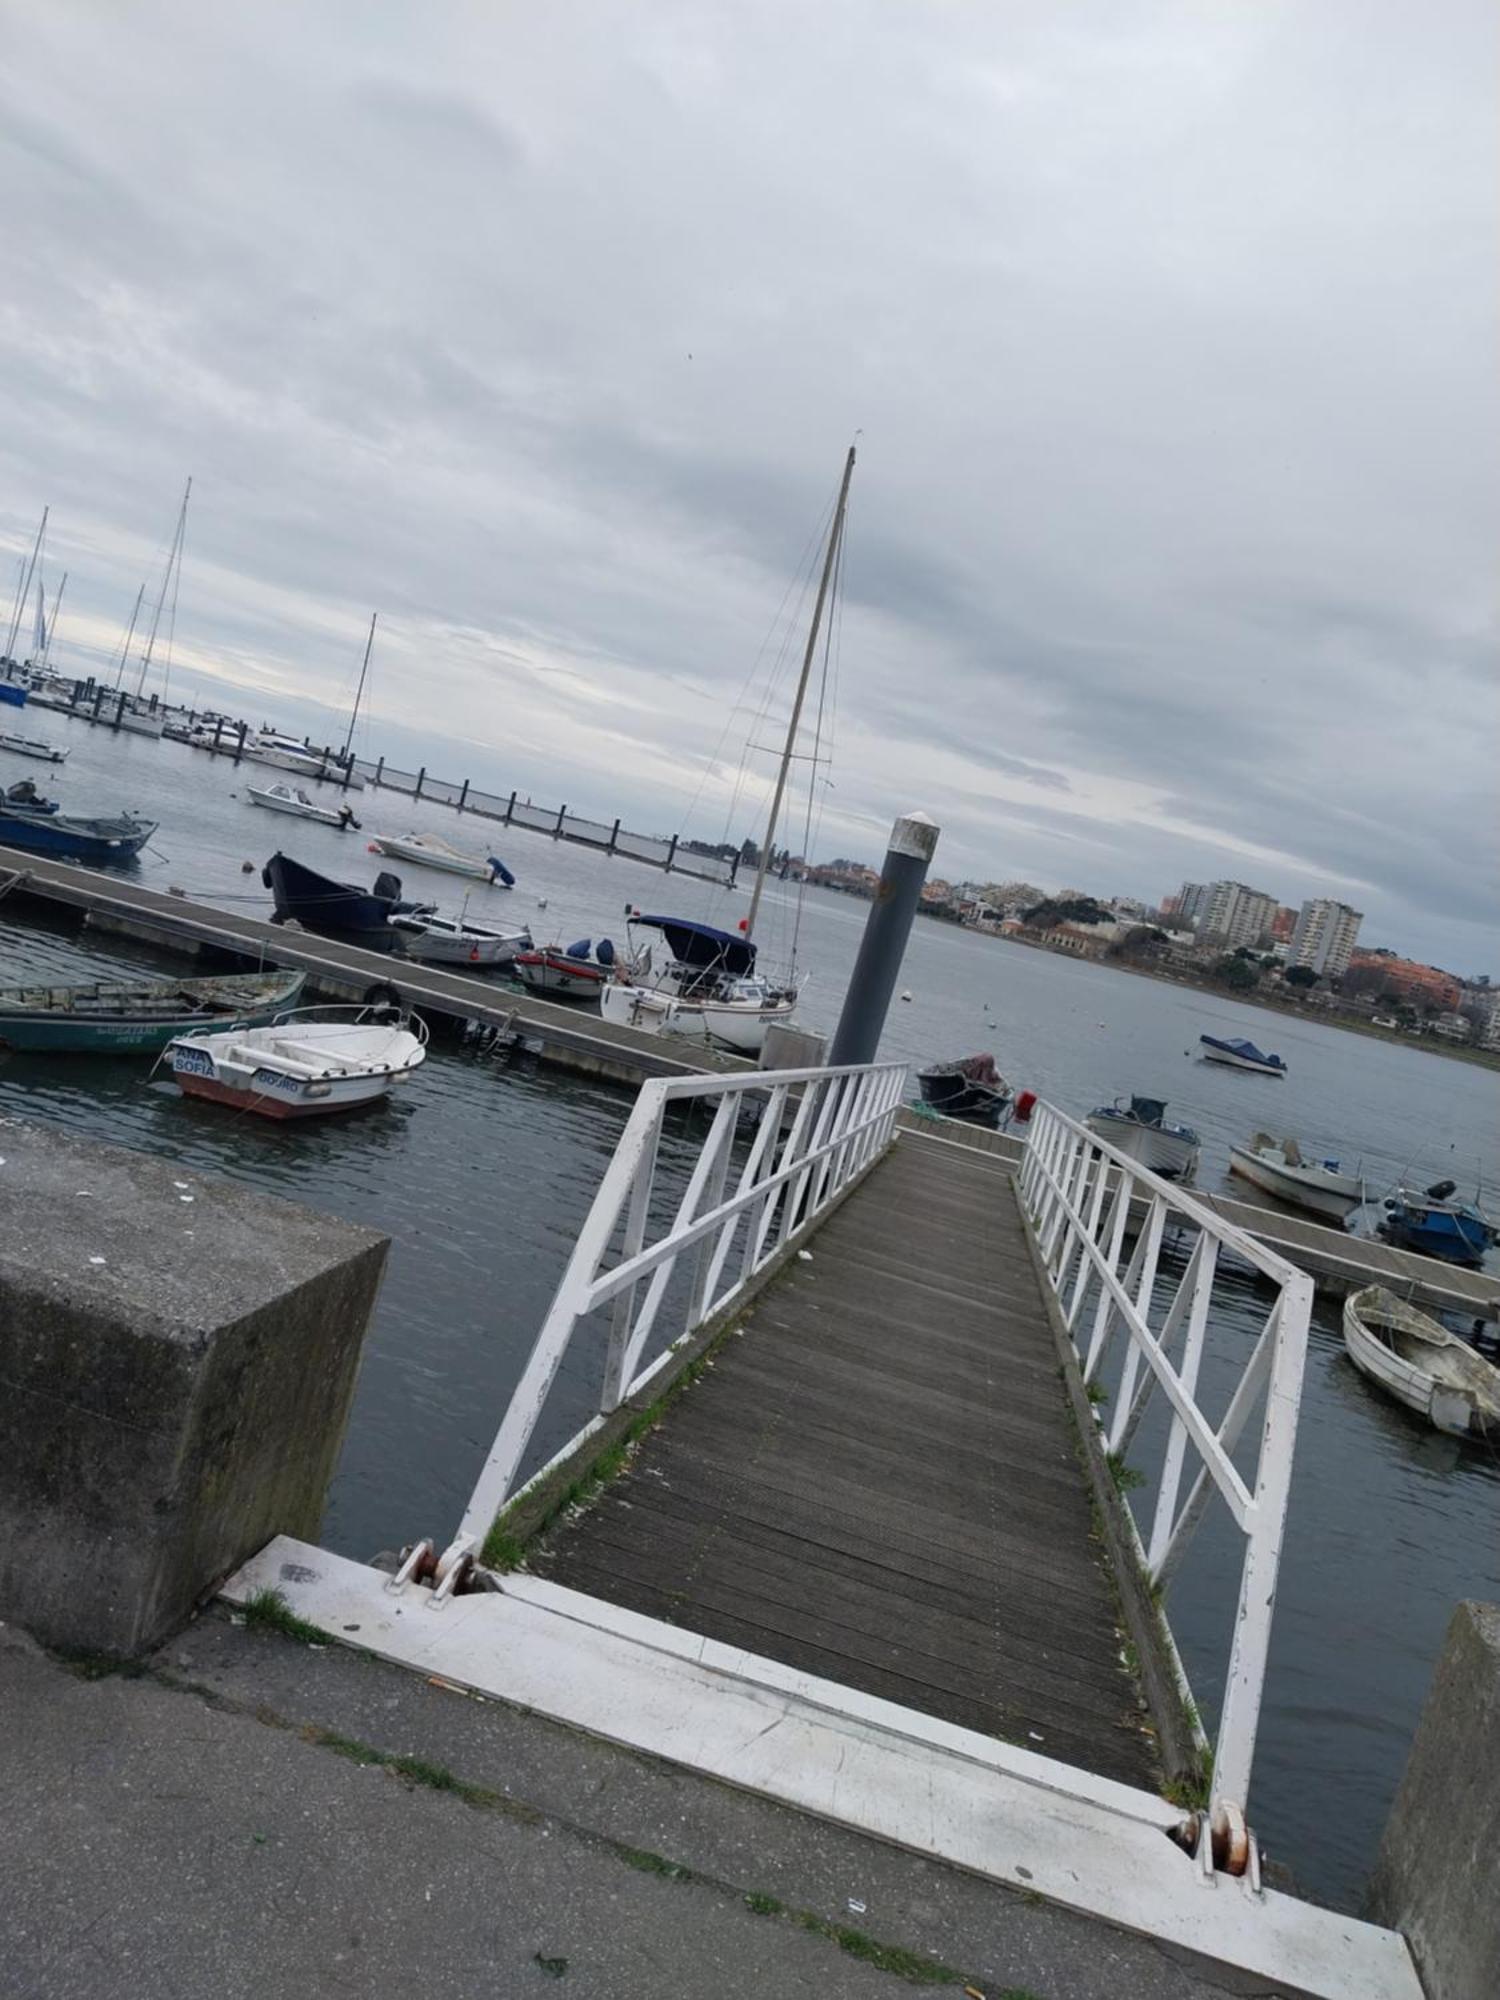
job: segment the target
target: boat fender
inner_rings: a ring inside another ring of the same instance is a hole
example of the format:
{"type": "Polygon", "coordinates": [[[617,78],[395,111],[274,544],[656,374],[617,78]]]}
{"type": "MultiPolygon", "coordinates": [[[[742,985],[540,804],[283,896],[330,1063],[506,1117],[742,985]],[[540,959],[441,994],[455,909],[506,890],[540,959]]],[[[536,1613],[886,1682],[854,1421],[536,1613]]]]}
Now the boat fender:
{"type": "Polygon", "coordinates": [[[1037,1103],[1037,1094],[1029,1088],[1020,1092],[1016,1098],[1013,1111],[1013,1122],[1028,1122],[1037,1103]]]}
{"type": "Polygon", "coordinates": [[[394,1009],[399,1010],[402,1005],[402,998],[397,988],[389,982],[381,981],[372,984],[362,995],[362,1005],[366,1008],[394,1009]]]}

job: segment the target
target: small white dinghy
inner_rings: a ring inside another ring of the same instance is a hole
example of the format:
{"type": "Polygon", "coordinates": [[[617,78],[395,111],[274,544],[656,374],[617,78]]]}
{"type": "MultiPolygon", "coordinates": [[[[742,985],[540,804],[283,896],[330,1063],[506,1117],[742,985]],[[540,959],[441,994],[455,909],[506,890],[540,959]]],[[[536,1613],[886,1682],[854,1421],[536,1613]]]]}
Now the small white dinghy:
{"type": "Polygon", "coordinates": [[[1343,1336],[1350,1358],[1359,1371],[1438,1430],[1462,1437],[1500,1441],[1500,1371],[1439,1323],[1379,1285],[1357,1291],[1344,1302],[1343,1336]]]}
{"type": "Polygon", "coordinates": [[[1338,1161],[1306,1162],[1295,1139],[1284,1139],[1278,1144],[1265,1133],[1257,1132],[1248,1145],[1230,1145],[1230,1171],[1285,1202],[1341,1224],[1367,1198],[1364,1184],[1360,1176],[1343,1172],[1338,1161]]]}
{"type": "Polygon", "coordinates": [[[304,792],[285,783],[278,783],[267,786],[245,785],[246,795],[255,806],[339,828],[358,827],[358,823],[347,804],[334,808],[319,805],[304,792]]]}
{"type": "Polygon", "coordinates": [[[180,1036],[168,1044],[164,1055],[182,1092],[280,1120],[330,1114],[370,1104],[407,1080],[425,1059],[427,1031],[419,1017],[401,1014],[396,1008],[314,1009],[290,1013],[264,1028],[180,1036]]]}
{"type": "Polygon", "coordinates": [[[424,963],[460,965],[473,968],[510,966],[521,952],[531,951],[533,941],[529,928],[506,929],[474,922],[465,916],[449,917],[435,913],[395,916],[391,926],[403,936],[405,956],[424,963]]]}

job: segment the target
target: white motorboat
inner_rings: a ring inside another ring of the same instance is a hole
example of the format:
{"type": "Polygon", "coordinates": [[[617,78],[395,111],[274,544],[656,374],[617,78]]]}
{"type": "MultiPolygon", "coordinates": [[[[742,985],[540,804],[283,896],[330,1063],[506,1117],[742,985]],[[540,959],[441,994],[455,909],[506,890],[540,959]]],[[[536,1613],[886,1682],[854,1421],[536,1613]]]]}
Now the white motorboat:
{"type": "Polygon", "coordinates": [[[375,835],[370,843],[373,850],[404,861],[509,887],[513,886],[515,878],[498,857],[465,853],[435,833],[413,831],[401,836],[375,835]]]}
{"type": "Polygon", "coordinates": [[[1434,1319],[1378,1285],[1355,1292],[1344,1302],[1343,1335],[1350,1359],[1363,1374],[1438,1430],[1462,1437],[1500,1440],[1500,1371],[1434,1319]]]}
{"type": "Polygon", "coordinates": [[[339,828],[358,828],[358,822],[347,805],[336,808],[322,807],[309,798],[306,793],[283,782],[263,787],[246,784],[246,795],[255,806],[339,828]]]}
{"type": "Polygon", "coordinates": [[[1230,1145],[1230,1171],[1283,1201],[1340,1223],[1367,1198],[1362,1178],[1342,1171],[1339,1160],[1305,1161],[1295,1138],[1283,1139],[1279,1144],[1263,1133],[1256,1133],[1248,1145],[1230,1145]]]}
{"type": "Polygon", "coordinates": [[[1089,1130],[1154,1174],[1189,1186],[1194,1180],[1201,1151],[1199,1136],[1192,1128],[1165,1121],[1166,1101],[1132,1094],[1128,1101],[1118,1100],[1111,1106],[1096,1107],[1084,1121],[1089,1130]]]}
{"type": "Polygon", "coordinates": [[[600,1012],[605,1019],[649,1033],[671,1033],[690,1040],[711,1041],[751,1057],[761,1054],[770,1025],[791,1020],[798,998],[793,990],[780,991],[758,976],[722,981],[711,997],[686,997],[664,986],[612,981],[600,990],[600,1012]]]}
{"type": "Polygon", "coordinates": [[[244,759],[287,771],[318,782],[327,775],[325,760],[319,755],[268,732],[262,732],[246,741],[242,754],[244,759]]]}
{"type": "Polygon", "coordinates": [[[25,737],[8,732],[0,731],[0,748],[15,754],[43,761],[60,764],[66,760],[69,752],[65,749],[58,749],[41,739],[25,737]]]}
{"type": "Polygon", "coordinates": [[[1218,1038],[1201,1033],[1199,1038],[1205,1061],[1269,1076],[1286,1076],[1288,1066],[1278,1054],[1261,1052],[1254,1043],[1244,1038],[1218,1038]]]}
{"type": "Polygon", "coordinates": [[[394,1009],[318,1009],[288,1014],[264,1028],[184,1035],[171,1041],[164,1052],[181,1091],[279,1120],[329,1114],[368,1105],[407,1081],[425,1059],[427,1032],[419,1017],[402,1015],[394,1009]]]}
{"type": "Polygon", "coordinates": [[[464,916],[454,918],[434,913],[393,917],[391,926],[403,936],[405,955],[420,962],[478,967],[504,967],[512,965],[519,954],[531,950],[533,942],[529,929],[504,929],[475,922],[464,916]]]}

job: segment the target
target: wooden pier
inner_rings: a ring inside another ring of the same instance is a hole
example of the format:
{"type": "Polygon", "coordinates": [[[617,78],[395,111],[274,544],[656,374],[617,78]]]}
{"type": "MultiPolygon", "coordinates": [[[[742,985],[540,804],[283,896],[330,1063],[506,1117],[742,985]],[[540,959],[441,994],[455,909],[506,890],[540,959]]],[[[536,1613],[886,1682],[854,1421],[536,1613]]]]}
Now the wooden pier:
{"type": "Polygon", "coordinates": [[[1156,1744],[1135,1680],[1124,1666],[1120,1611],[1091,1512],[1089,1486],[1060,1373],[1058,1348],[1005,1163],[910,1134],[884,1159],[747,1311],[741,1328],[592,1507],[568,1517],[528,1554],[528,1568],[573,1589],[964,1727],[1147,1789],[1159,1778],[1156,1744]]]}
{"type": "MultiPolygon", "coordinates": [[[[1299,1217],[1266,1202],[1239,1199],[1194,1188],[1195,1197],[1228,1224],[1243,1231],[1309,1273],[1319,1294],[1338,1300],[1363,1287],[1380,1283],[1427,1310],[1444,1310],[1490,1318],[1500,1317],[1500,1279],[1491,1272],[1466,1268],[1299,1217]]],[[[1024,1136],[968,1129],[952,1119],[939,1120],[917,1110],[903,1114],[902,1127],[938,1137],[939,1142],[985,1153],[1014,1170],[1019,1167],[1025,1150],[1024,1136]]]]}
{"type": "Polygon", "coordinates": [[[550,1064],[632,1086],[655,1076],[682,1076],[750,1067],[739,1057],[646,1034],[533,996],[515,987],[330,940],[305,931],[163,893],[90,870],[0,847],[0,894],[80,914],[88,928],[143,941],[175,952],[235,965],[305,967],[309,991],[332,1002],[359,1002],[374,984],[391,984],[431,1021],[460,1025],[472,1021],[550,1064]]]}

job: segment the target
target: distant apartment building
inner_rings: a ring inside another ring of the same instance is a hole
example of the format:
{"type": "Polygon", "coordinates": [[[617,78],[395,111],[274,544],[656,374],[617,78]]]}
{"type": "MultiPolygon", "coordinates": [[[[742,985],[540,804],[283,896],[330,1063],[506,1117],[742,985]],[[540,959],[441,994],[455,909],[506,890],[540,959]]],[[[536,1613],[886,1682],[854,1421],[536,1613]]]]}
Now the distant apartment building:
{"type": "Polygon", "coordinates": [[[1348,968],[1363,914],[1333,899],[1320,898],[1304,901],[1292,933],[1286,960],[1288,967],[1301,966],[1329,979],[1341,977],[1348,968]]]}
{"type": "Polygon", "coordinates": [[[1196,924],[1209,891],[1209,885],[1185,881],[1178,892],[1163,905],[1164,914],[1174,917],[1185,924],[1192,925],[1196,924]]]}
{"type": "Polygon", "coordinates": [[[1275,943],[1289,945],[1295,929],[1298,913],[1292,906],[1278,906],[1269,926],[1271,936],[1275,943]]]}
{"type": "Polygon", "coordinates": [[[1500,1051],[1500,995],[1489,1001],[1487,1014],[1480,1025],[1478,1033],[1479,1046],[1487,1050],[1500,1051]]]}
{"type": "Polygon", "coordinates": [[[1411,1006],[1446,1011],[1456,1010],[1462,997],[1462,985],[1457,977],[1433,966],[1399,957],[1387,950],[1355,951],[1350,955],[1349,968],[1365,973],[1374,971],[1380,975],[1382,993],[1389,991],[1411,1006]]]}
{"type": "Polygon", "coordinates": [[[1197,921],[1199,935],[1220,938],[1230,946],[1253,945],[1269,927],[1277,907],[1274,897],[1235,881],[1220,881],[1206,885],[1197,921]]]}

